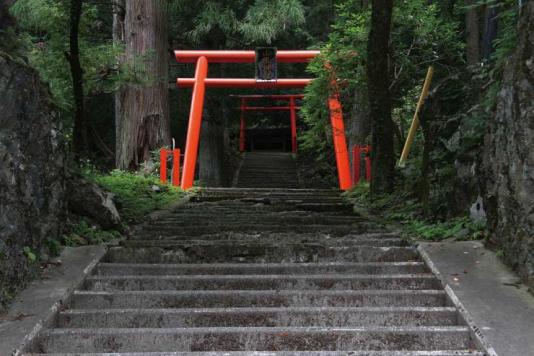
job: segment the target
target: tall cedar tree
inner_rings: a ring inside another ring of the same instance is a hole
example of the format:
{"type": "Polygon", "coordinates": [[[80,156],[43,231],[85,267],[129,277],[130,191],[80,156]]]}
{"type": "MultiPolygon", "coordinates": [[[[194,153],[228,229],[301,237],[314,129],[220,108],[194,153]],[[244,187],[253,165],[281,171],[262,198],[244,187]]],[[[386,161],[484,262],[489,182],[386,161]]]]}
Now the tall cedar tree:
{"type": "Polygon", "coordinates": [[[372,0],[372,9],[371,27],[368,39],[368,59],[367,64],[368,94],[370,109],[370,117],[372,128],[372,149],[373,155],[371,193],[378,193],[391,192],[394,186],[395,166],[394,141],[394,126],[391,115],[391,108],[389,68],[389,56],[390,50],[389,45],[393,6],[393,0],[372,0]]]}
{"type": "Polygon", "coordinates": [[[127,0],[125,10],[125,60],[129,65],[143,60],[141,66],[134,65],[135,74],[139,77],[139,81],[130,83],[124,87],[119,98],[120,102],[116,107],[122,109],[116,147],[116,163],[118,168],[123,169],[136,170],[143,163],[151,160],[150,153],[155,150],[170,143],[170,124],[168,94],[168,79],[169,57],[167,35],[168,37],[168,21],[167,0],[127,0]]]}
{"type": "Polygon", "coordinates": [[[70,35],[69,42],[70,46],[69,51],[66,55],[69,62],[73,86],[74,101],[75,105],[73,139],[73,145],[75,154],[80,155],[84,153],[88,148],[87,125],[85,114],[85,103],[83,83],[83,72],[80,60],[79,37],[80,22],[82,14],[82,10],[83,0],[71,0],[70,5],[70,35]]]}

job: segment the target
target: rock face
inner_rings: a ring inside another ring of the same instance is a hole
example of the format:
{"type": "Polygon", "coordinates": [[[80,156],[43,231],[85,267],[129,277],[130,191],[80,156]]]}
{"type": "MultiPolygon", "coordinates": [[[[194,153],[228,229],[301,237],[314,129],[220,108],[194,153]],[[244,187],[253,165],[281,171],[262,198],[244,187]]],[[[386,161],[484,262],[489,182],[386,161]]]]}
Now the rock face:
{"type": "Polygon", "coordinates": [[[529,2],[523,6],[519,26],[519,37],[516,49],[505,70],[502,89],[498,96],[496,113],[490,125],[485,141],[485,153],[484,162],[488,179],[487,184],[486,204],[489,226],[493,233],[489,240],[503,250],[506,261],[514,267],[534,291],[534,55],[534,2],[529,2]]]}
{"type": "Polygon", "coordinates": [[[4,53],[0,47],[0,214],[0,309],[38,268],[38,263],[31,260],[43,250],[45,240],[57,238],[61,231],[64,206],[65,151],[59,128],[59,119],[54,110],[48,90],[41,82],[37,73],[21,60],[4,53]]]}
{"type": "Polygon", "coordinates": [[[74,179],[70,179],[67,184],[68,190],[68,203],[69,211],[81,216],[88,217],[92,219],[105,229],[120,229],[121,223],[121,219],[114,202],[114,195],[105,191],[97,185],[91,182],[87,181],[80,177],[74,179]]]}

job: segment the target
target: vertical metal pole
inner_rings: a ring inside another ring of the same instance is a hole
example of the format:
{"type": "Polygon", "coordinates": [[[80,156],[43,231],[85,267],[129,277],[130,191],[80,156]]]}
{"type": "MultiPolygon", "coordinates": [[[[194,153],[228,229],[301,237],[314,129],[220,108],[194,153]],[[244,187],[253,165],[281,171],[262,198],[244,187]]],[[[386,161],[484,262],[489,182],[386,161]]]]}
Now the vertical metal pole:
{"type": "Polygon", "coordinates": [[[179,186],[180,184],[180,151],[179,149],[175,149],[172,151],[173,155],[173,162],[172,177],[171,181],[173,186],[179,186]]]}
{"type": "Polygon", "coordinates": [[[347,146],[343,119],[342,108],[338,93],[337,92],[329,97],[328,102],[330,113],[333,139],[338,175],[339,185],[341,190],[349,190],[352,186],[352,181],[351,177],[348,151],[347,146]]]}
{"type": "Polygon", "coordinates": [[[295,101],[294,97],[290,97],[290,114],[291,136],[291,148],[293,153],[297,153],[297,131],[296,114],[296,110],[295,101]]]}
{"type": "Polygon", "coordinates": [[[163,185],[167,183],[167,162],[168,150],[164,148],[160,148],[160,181],[163,185]]]}
{"type": "Polygon", "coordinates": [[[245,112],[245,108],[246,100],[245,98],[241,98],[241,104],[240,125],[240,152],[244,152],[246,148],[246,136],[245,138],[246,133],[245,112]]]}
{"type": "Polygon", "coordinates": [[[183,171],[181,186],[184,190],[191,188],[194,180],[200,135],[202,117],[205,93],[205,81],[207,76],[208,64],[206,57],[200,57],[197,62],[195,77],[195,84],[193,90],[190,113],[188,131],[185,151],[183,171]]]}
{"type": "Polygon", "coordinates": [[[354,186],[358,185],[361,177],[360,175],[361,173],[361,161],[360,163],[361,157],[361,148],[358,144],[353,147],[352,153],[353,157],[353,184],[354,186]]]}

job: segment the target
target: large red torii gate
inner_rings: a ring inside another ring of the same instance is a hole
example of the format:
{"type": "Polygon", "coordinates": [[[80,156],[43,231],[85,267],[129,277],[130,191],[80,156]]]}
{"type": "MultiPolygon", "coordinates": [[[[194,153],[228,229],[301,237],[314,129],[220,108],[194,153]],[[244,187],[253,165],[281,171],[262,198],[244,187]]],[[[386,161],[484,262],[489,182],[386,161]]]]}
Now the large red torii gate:
{"type": "MultiPolygon", "coordinates": [[[[181,88],[192,87],[193,90],[185,151],[181,185],[182,189],[190,189],[193,185],[197,158],[204,101],[206,87],[213,88],[302,88],[308,85],[313,79],[278,79],[274,81],[263,81],[255,79],[229,78],[207,78],[208,63],[255,63],[256,51],[203,51],[175,51],[176,60],[181,63],[196,63],[195,78],[177,78],[177,86],[181,88]]],[[[341,190],[346,190],[352,187],[349,159],[346,141],[342,110],[336,79],[333,76],[329,95],[328,104],[330,111],[333,138],[338,174],[339,186],[341,190]]],[[[285,51],[281,50],[276,53],[277,63],[298,63],[307,62],[319,55],[321,51],[285,51]]]]}

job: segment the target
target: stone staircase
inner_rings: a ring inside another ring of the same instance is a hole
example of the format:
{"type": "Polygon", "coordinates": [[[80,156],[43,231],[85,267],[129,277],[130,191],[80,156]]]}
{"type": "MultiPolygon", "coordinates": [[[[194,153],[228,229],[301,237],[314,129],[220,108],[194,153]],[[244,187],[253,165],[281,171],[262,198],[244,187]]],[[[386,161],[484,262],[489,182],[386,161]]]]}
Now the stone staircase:
{"type": "Polygon", "coordinates": [[[259,151],[247,152],[243,154],[243,160],[239,174],[238,180],[236,186],[242,188],[299,188],[299,184],[298,179],[295,161],[291,153],[281,152],[259,151]]]}
{"type": "Polygon", "coordinates": [[[335,355],[416,356],[484,355],[476,347],[470,330],[447,296],[438,280],[421,260],[416,249],[394,234],[352,213],[352,208],[340,198],[338,191],[293,189],[234,189],[205,189],[188,203],[150,218],[139,226],[131,238],[112,248],[79,290],[75,291],[65,310],[59,312],[54,325],[39,334],[29,354],[73,355],[184,356],[246,355],[279,356],[331,356],[335,355]]]}

